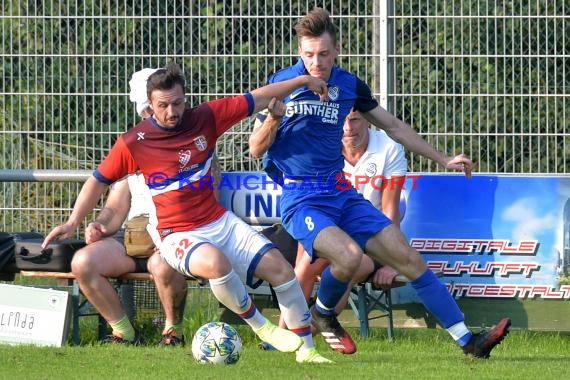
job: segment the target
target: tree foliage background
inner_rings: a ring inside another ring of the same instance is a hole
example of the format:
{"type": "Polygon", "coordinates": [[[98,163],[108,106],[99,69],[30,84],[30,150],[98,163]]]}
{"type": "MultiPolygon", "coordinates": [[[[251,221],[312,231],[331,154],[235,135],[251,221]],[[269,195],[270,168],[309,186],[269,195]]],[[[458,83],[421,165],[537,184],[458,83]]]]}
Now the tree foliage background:
{"type": "MultiPolygon", "coordinates": [[[[338,63],[368,81],[377,95],[382,81],[390,81],[387,107],[442,151],[450,153],[463,151],[476,159],[479,172],[506,173],[569,173],[570,128],[568,116],[570,1],[505,2],[488,0],[442,1],[431,0],[391,1],[264,1],[230,2],[218,0],[103,1],[3,0],[0,19],[0,113],[0,169],[94,169],[108,151],[118,135],[137,122],[137,116],[128,98],[130,74],[144,67],[160,67],[173,60],[181,64],[186,72],[188,101],[191,106],[216,97],[238,94],[263,85],[268,74],[297,60],[293,27],[297,19],[317,4],[329,10],[339,29],[342,53],[338,63]],[[392,34],[379,37],[380,7],[389,6],[392,34]],[[381,61],[380,45],[388,42],[391,49],[386,63],[381,61]],[[379,78],[378,69],[381,64],[389,64],[389,78],[379,78]]],[[[46,229],[66,218],[80,184],[66,183],[4,183],[0,185],[3,229],[46,229]]],[[[260,170],[260,162],[249,155],[247,142],[252,120],[240,124],[218,142],[218,152],[224,170],[260,170]]],[[[442,170],[420,157],[409,155],[409,170],[419,172],[442,170]]]]}

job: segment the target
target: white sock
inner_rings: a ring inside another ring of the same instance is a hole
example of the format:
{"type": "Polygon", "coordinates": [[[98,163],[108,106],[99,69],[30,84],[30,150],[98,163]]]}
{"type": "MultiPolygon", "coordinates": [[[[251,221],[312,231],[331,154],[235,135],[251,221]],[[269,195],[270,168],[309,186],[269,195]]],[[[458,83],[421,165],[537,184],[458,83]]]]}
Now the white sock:
{"type": "Polygon", "coordinates": [[[209,280],[210,287],[215,297],[224,305],[239,316],[249,325],[255,330],[265,325],[266,319],[259,311],[253,303],[242,282],[237,274],[232,269],[226,276],[219,278],[209,280]]]}
{"type": "Polygon", "coordinates": [[[311,318],[309,310],[301,288],[297,278],[295,277],[291,280],[273,288],[277,297],[281,312],[284,320],[289,329],[299,335],[303,340],[302,348],[306,349],[314,347],[313,337],[312,337],[310,325],[311,318]]]}
{"type": "Polygon", "coordinates": [[[471,331],[467,327],[464,322],[460,322],[451,326],[446,329],[452,337],[461,347],[465,346],[468,342],[472,335],[471,331]]]}

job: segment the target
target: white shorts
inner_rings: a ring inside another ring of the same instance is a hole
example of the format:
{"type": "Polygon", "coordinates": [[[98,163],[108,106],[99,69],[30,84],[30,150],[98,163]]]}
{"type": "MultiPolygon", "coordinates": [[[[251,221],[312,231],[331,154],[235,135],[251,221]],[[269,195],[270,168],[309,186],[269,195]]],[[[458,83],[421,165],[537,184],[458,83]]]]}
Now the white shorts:
{"type": "Polygon", "coordinates": [[[162,257],[177,271],[185,275],[195,277],[189,272],[188,264],[192,252],[204,243],[208,243],[216,247],[226,255],[235,271],[246,285],[252,288],[258,287],[263,281],[254,277],[256,268],[264,254],[275,246],[272,242],[228,210],[216,221],[187,232],[176,232],[169,235],[163,240],[160,249],[162,257]]]}

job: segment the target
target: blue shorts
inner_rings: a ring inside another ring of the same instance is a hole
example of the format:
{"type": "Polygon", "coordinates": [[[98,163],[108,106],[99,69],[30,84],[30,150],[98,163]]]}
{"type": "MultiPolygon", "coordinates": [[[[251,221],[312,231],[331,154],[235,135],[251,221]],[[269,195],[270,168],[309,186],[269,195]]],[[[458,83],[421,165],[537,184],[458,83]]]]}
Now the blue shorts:
{"type": "Polygon", "coordinates": [[[334,188],[325,190],[284,190],[281,196],[281,201],[280,205],[283,224],[289,233],[297,240],[302,243],[305,249],[314,260],[313,244],[316,237],[321,230],[330,226],[337,226],[348,234],[364,250],[367,241],[374,235],[392,223],[387,217],[353,188],[344,190],[334,188]]]}

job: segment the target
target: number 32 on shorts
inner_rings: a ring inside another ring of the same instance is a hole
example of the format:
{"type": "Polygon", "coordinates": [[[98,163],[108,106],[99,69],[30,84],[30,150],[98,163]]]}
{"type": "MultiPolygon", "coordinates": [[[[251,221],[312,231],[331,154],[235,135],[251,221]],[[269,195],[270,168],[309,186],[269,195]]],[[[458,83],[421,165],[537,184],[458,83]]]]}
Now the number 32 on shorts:
{"type": "Polygon", "coordinates": [[[179,260],[182,259],[185,253],[188,249],[193,243],[191,242],[187,239],[182,239],[178,244],[178,246],[175,251],[175,255],[179,260]]]}
{"type": "Polygon", "coordinates": [[[306,216],[304,221],[309,231],[313,231],[315,226],[313,221],[311,217],[310,216],[306,216]]]}

